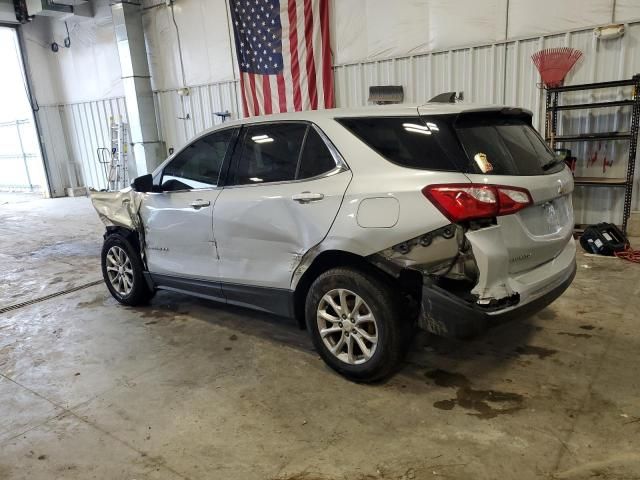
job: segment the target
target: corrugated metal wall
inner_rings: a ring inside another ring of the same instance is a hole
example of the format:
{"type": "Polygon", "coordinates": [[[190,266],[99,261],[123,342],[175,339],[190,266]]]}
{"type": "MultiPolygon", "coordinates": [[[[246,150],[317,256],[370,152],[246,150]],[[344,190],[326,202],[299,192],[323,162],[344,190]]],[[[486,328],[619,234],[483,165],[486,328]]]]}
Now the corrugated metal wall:
{"type": "MultiPolygon", "coordinates": [[[[583,50],[584,56],[566,80],[572,84],[629,78],[640,71],[640,57],[637,53],[640,42],[640,23],[628,24],[625,36],[617,40],[599,41],[594,38],[591,29],[430,53],[339,65],[335,66],[336,103],[340,107],[366,106],[369,85],[402,84],[405,90],[405,102],[421,104],[442,91],[463,91],[465,102],[493,104],[502,103],[530,108],[534,114],[534,123],[541,132],[544,127],[545,92],[538,88],[539,76],[530,58],[533,53],[544,48],[567,46],[583,50]]],[[[227,110],[237,119],[240,113],[237,82],[230,81],[190,87],[190,96],[180,97],[176,90],[158,91],[155,96],[160,134],[167,147],[179,148],[195,135],[222,121],[213,113],[227,110]]],[[[60,113],[68,140],[70,158],[81,167],[81,177],[87,185],[101,186],[101,176],[96,167],[96,147],[108,145],[107,128],[109,116],[115,113],[124,114],[123,98],[60,106],[60,113]]],[[[605,219],[617,222],[622,203],[622,189],[581,187],[574,196],[578,223],[591,223],[605,219]]],[[[628,110],[616,109],[562,114],[561,129],[565,132],[609,131],[623,128],[628,121],[628,110]]],[[[580,176],[603,176],[602,160],[588,167],[586,160],[597,153],[600,158],[613,159],[613,166],[607,168],[603,175],[615,177],[623,176],[628,147],[592,144],[573,145],[580,166],[576,173],[580,176]]],[[[609,92],[583,97],[576,94],[566,97],[566,103],[621,98],[630,91],[609,92]]],[[[633,205],[638,208],[637,194],[633,205]]]]}
{"type": "Polygon", "coordinates": [[[165,142],[167,148],[178,148],[185,144],[192,137],[205,130],[221,123],[223,119],[215,113],[229,111],[232,119],[237,119],[240,114],[237,94],[237,82],[230,81],[190,87],[190,96],[179,96],[177,89],[156,92],[154,96],[161,139],[165,142]]]}
{"type": "MultiPolygon", "coordinates": [[[[48,162],[50,166],[49,170],[53,185],[72,186],[86,186],[98,190],[106,188],[106,177],[103,167],[98,163],[97,148],[111,148],[110,129],[111,120],[127,122],[127,113],[124,97],[114,98],[71,104],[40,107],[39,116],[48,162]]],[[[60,188],[54,188],[56,196],[60,188]]]]}

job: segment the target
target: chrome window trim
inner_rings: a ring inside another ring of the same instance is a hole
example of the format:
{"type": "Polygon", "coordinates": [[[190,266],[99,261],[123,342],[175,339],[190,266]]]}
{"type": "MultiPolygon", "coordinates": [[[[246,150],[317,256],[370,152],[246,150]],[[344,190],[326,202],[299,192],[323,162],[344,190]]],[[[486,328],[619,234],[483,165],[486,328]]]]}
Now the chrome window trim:
{"type": "Polygon", "coordinates": [[[221,186],[217,186],[213,187],[206,187],[195,189],[171,190],[173,191],[150,192],[145,192],[146,194],[157,195],[168,195],[176,193],[180,193],[201,192],[205,192],[219,190],[221,190],[225,187],[221,186]]]}

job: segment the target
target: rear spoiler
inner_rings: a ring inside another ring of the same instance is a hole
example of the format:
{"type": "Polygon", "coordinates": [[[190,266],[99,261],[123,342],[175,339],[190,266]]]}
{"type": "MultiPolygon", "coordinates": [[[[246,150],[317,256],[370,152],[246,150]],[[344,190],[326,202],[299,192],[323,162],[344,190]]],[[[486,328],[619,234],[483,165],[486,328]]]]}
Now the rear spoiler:
{"type": "Polygon", "coordinates": [[[532,112],[526,109],[507,107],[500,107],[493,109],[480,109],[461,111],[456,117],[454,124],[457,125],[466,121],[471,121],[475,122],[482,121],[483,118],[494,118],[499,117],[516,118],[526,122],[527,124],[532,125],[532,112]]]}
{"type": "Polygon", "coordinates": [[[439,94],[429,100],[428,99],[428,103],[457,103],[455,102],[463,100],[463,92],[459,92],[459,96],[455,91],[452,92],[447,92],[439,94]]]}

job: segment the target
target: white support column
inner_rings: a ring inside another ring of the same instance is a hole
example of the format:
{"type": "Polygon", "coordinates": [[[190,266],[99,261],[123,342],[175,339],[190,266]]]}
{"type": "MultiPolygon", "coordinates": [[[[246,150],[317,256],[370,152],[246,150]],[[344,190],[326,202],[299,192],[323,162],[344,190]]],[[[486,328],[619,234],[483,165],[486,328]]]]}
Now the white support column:
{"type": "Polygon", "coordinates": [[[157,124],[144,38],[141,8],[140,4],[123,1],[112,4],[112,12],[115,34],[117,43],[124,86],[128,120],[133,148],[133,157],[136,161],[129,164],[130,175],[131,179],[144,174],[150,172],[166,158],[165,144],[159,140],[157,124]]]}

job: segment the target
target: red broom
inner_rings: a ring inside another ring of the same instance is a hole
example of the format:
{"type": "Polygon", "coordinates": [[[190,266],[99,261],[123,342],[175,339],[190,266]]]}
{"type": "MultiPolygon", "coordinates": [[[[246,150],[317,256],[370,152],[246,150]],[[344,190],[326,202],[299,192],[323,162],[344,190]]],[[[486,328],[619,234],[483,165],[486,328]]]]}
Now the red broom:
{"type": "Polygon", "coordinates": [[[567,74],[575,64],[582,56],[582,52],[578,50],[567,47],[560,48],[551,48],[542,50],[533,54],[532,59],[538,70],[541,76],[542,81],[547,88],[562,86],[567,74]]]}

